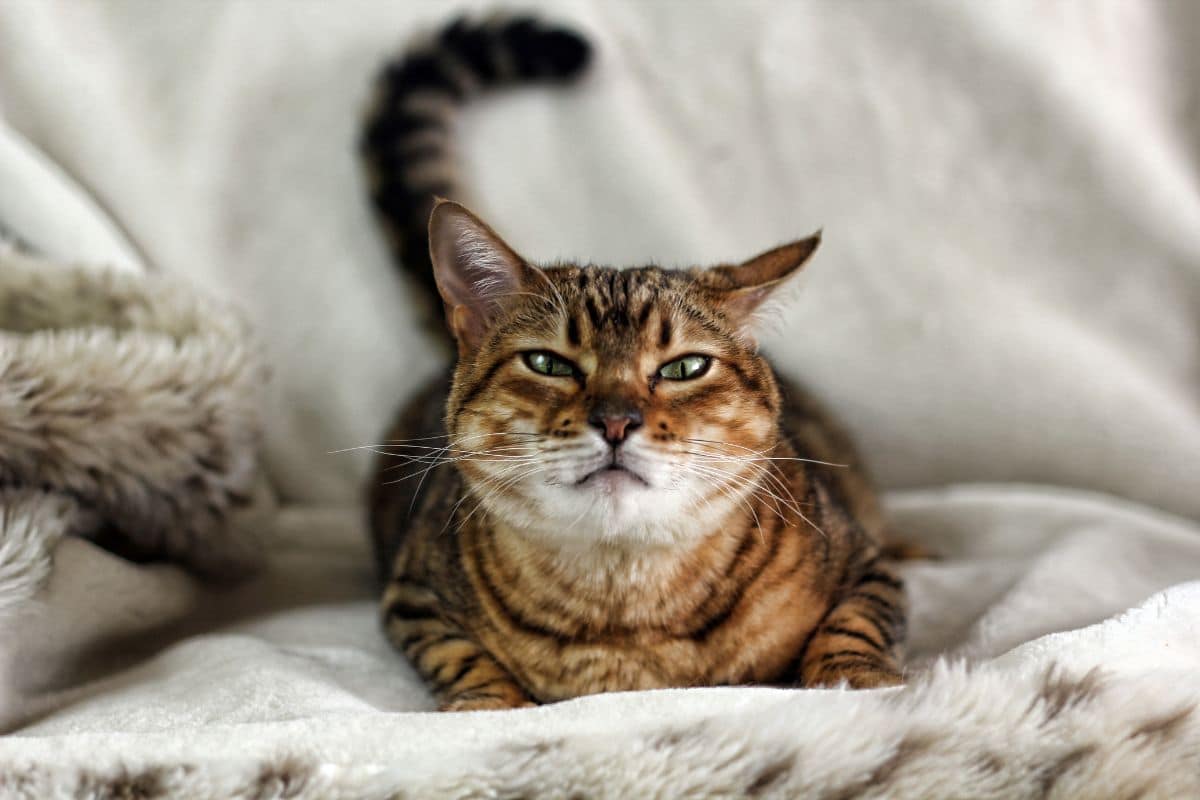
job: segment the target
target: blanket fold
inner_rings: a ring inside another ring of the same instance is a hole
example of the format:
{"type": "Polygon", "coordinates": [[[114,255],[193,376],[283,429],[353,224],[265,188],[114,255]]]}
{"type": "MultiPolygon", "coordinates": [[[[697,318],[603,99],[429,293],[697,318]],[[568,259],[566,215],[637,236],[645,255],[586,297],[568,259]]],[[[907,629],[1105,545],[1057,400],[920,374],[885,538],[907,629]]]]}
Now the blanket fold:
{"type": "Polygon", "coordinates": [[[0,614],[32,595],[50,572],[49,554],[63,534],[82,534],[137,560],[174,560],[207,577],[224,578],[245,572],[255,564],[257,546],[245,520],[255,512],[259,430],[258,395],[265,374],[246,327],[235,312],[168,279],[87,267],[69,267],[12,252],[0,255],[0,614]]]}

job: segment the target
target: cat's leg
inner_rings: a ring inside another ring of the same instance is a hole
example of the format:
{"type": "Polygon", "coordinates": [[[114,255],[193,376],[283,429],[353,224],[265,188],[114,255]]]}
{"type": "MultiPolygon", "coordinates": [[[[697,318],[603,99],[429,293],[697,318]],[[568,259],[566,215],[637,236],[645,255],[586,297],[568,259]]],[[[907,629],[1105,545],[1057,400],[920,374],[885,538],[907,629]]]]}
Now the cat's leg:
{"type": "Polygon", "coordinates": [[[383,600],[384,624],[388,638],[408,659],[437,697],[441,711],[496,710],[536,705],[527,694],[504,668],[464,630],[438,615],[436,599],[430,591],[409,583],[393,581],[385,592],[383,600]]]}
{"type": "Polygon", "coordinates": [[[856,689],[875,688],[902,684],[901,663],[906,626],[906,602],[902,582],[891,565],[878,560],[866,571],[861,579],[826,616],[810,640],[801,661],[801,681],[804,686],[832,686],[843,682],[856,689]]]}

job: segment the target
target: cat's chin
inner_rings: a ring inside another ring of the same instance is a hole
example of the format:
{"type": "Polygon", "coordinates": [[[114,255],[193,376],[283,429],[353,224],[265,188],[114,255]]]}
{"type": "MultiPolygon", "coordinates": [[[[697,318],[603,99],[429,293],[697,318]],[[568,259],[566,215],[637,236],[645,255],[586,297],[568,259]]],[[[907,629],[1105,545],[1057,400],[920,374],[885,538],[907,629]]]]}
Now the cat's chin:
{"type": "Polygon", "coordinates": [[[524,482],[509,493],[484,493],[486,508],[493,519],[514,533],[553,546],[581,552],[599,546],[636,550],[690,545],[712,532],[713,525],[728,511],[728,503],[736,504],[738,498],[721,496],[704,501],[705,513],[697,514],[696,497],[704,487],[684,484],[652,469],[653,463],[607,464],[582,473],[556,475],[552,483],[537,479],[524,482]]]}
{"type": "Polygon", "coordinates": [[[596,545],[625,546],[635,548],[673,546],[693,541],[704,533],[695,515],[687,513],[680,503],[686,501],[678,493],[653,487],[633,471],[619,469],[605,469],[590,474],[575,483],[541,488],[536,502],[514,502],[496,510],[512,527],[544,542],[574,549],[586,549],[596,545]]]}

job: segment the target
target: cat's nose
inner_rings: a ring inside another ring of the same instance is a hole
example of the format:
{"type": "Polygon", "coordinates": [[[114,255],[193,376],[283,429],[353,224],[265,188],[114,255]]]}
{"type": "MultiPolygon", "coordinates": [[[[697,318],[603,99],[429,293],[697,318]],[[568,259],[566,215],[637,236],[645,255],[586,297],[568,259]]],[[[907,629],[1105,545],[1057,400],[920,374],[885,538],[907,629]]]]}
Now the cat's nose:
{"type": "Polygon", "coordinates": [[[643,425],[643,419],[640,411],[634,409],[617,414],[608,414],[600,412],[595,412],[589,416],[588,423],[602,432],[606,441],[611,445],[617,445],[624,441],[628,433],[643,425]]]}

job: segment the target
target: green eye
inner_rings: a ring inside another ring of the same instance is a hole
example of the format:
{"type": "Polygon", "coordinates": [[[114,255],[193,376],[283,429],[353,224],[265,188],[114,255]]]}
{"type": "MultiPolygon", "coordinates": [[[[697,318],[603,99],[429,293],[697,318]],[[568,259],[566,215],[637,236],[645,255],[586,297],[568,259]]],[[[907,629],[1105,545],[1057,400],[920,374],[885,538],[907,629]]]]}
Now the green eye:
{"type": "Polygon", "coordinates": [[[576,374],[577,370],[570,362],[546,351],[532,351],[523,354],[524,360],[528,367],[537,373],[549,376],[572,376],[576,374]]]}
{"type": "Polygon", "coordinates": [[[711,358],[703,355],[688,355],[664,364],[658,371],[658,375],[668,380],[687,380],[696,378],[706,373],[711,364],[711,358]]]}

